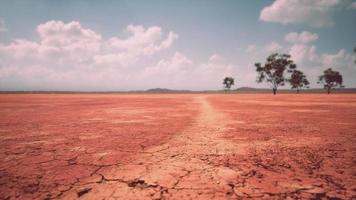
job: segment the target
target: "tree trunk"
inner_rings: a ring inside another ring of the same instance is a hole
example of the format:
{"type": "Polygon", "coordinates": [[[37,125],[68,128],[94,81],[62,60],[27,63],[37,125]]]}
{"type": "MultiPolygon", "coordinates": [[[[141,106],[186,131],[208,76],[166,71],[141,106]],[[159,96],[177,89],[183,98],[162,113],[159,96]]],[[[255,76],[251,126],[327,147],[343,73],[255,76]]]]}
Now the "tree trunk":
{"type": "Polygon", "coordinates": [[[330,94],[331,87],[328,87],[327,89],[327,93],[330,94]]]}
{"type": "Polygon", "coordinates": [[[298,88],[297,91],[298,95],[300,91],[299,90],[298,88]]]}
{"type": "Polygon", "coordinates": [[[273,88],[273,94],[276,95],[277,88],[273,88]]]}

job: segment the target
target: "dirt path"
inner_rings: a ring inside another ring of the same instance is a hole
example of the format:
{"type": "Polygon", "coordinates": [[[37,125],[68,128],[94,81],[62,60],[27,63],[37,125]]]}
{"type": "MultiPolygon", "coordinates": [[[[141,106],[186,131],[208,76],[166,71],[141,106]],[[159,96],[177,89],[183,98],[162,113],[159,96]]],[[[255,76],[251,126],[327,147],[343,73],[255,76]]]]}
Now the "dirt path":
{"type": "Polygon", "coordinates": [[[226,116],[214,109],[207,101],[205,96],[201,96],[196,99],[200,106],[200,113],[192,126],[174,137],[170,141],[163,145],[144,150],[138,153],[137,157],[130,162],[111,166],[102,166],[88,180],[81,180],[68,191],[65,192],[59,197],[63,199],[75,199],[79,197],[82,199],[227,199],[236,198],[231,182],[238,176],[238,172],[226,167],[213,165],[208,158],[215,157],[225,154],[235,153],[239,151],[238,147],[232,143],[221,138],[220,135],[226,128],[226,116]]]}

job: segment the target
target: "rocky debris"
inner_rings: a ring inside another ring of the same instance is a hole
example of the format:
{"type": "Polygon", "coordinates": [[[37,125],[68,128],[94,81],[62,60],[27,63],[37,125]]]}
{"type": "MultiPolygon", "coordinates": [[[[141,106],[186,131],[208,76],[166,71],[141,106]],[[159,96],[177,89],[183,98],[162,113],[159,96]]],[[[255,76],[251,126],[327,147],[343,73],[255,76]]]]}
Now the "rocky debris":
{"type": "Polygon", "coordinates": [[[85,188],[77,192],[77,196],[80,197],[86,194],[92,190],[92,188],[85,188]]]}
{"type": "Polygon", "coordinates": [[[140,188],[143,189],[149,187],[153,186],[152,185],[148,185],[147,182],[146,184],[144,180],[142,180],[136,179],[138,180],[133,180],[128,182],[127,185],[130,187],[140,188]]]}

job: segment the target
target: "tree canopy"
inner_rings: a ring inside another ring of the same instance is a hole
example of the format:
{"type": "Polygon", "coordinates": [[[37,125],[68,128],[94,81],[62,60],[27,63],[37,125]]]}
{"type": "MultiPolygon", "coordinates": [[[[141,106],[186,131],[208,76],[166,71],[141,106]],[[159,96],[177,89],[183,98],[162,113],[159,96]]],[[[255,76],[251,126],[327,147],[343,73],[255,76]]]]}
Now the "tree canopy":
{"type": "Polygon", "coordinates": [[[259,83],[263,82],[263,81],[269,84],[273,90],[273,94],[276,94],[277,90],[278,87],[281,86],[285,85],[285,81],[287,80],[285,77],[285,72],[291,73],[295,68],[296,70],[296,66],[291,58],[291,56],[287,54],[282,54],[274,53],[267,57],[266,63],[262,66],[261,62],[255,64],[257,74],[258,72],[257,82],[259,83]]]}
{"type": "Polygon", "coordinates": [[[309,82],[303,72],[295,69],[292,73],[290,79],[288,80],[290,84],[292,89],[296,89],[299,94],[299,89],[306,87],[308,88],[310,83],[309,82]]]}
{"type": "Polygon", "coordinates": [[[225,77],[223,80],[224,89],[226,90],[230,90],[233,85],[235,84],[234,82],[234,78],[230,77],[225,77]]]}
{"type": "Polygon", "coordinates": [[[329,94],[332,88],[343,87],[342,82],[343,84],[343,78],[341,74],[337,71],[332,70],[332,68],[327,68],[329,69],[324,70],[323,75],[319,76],[319,80],[318,82],[319,84],[323,84],[324,88],[327,89],[328,94],[329,94]]]}

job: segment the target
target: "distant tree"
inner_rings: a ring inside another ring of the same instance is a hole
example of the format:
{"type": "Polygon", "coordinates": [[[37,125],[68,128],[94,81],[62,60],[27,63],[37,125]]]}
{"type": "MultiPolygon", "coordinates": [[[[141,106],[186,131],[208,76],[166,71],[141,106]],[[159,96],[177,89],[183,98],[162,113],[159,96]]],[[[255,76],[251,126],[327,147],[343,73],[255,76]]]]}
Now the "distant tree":
{"type": "Polygon", "coordinates": [[[266,63],[265,63],[263,67],[260,62],[255,64],[257,74],[258,72],[257,82],[260,83],[264,81],[268,83],[272,88],[273,90],[273,94],[275,95],[279,86],[283,86],[285,83],[286,79],[284,76],[286,70],[289,74],[290,73],[295,69],[296,69],[296,65],[294,64],[293,60],[290,59],[291,56],[287,54],[282,54],[274,53],[267,57],[266,63]]]}
{"type": "Polygon", "coordinates": [[[287,81],[291,84],[291,88],[297,90],[297,93],[299,93],[299,90],[306,87],[307,88],[308,88],[310,83],[309,82],[303,72],[302,72],[298,70],[293,70],[290,79],[287,81]]]}
{"type": "Polygon", "coordinates": [[[323,85],[326,90],[327,88],[327,93],[330,94],[331,89],[334,88],[341,87],[345,87],[341,84],[343,83],[343,79],[341,74],[337,71],[334,71],[330,68],[326,69],[328,70],[324,70],[323,75],[319,76],[319,79],[318,84],[322,84],[323,85]]]}
{"type": "Polygon", "coordinates": [[[223,84],[225,92],[226,91],[231,89],[231,88],[234,84],[234,78],[230,77],[226,77],[223,79],[223,84]]]}

